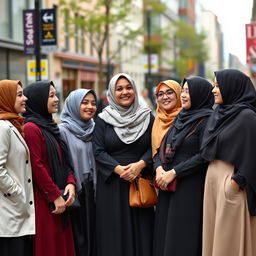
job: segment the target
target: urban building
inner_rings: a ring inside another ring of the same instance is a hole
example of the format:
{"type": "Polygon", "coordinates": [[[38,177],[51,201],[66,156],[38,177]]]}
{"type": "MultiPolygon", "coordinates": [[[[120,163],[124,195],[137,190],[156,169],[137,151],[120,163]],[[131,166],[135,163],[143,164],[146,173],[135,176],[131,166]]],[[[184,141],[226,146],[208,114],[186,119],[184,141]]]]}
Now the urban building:
{"type": "MultiPolygon", "coordinates": [[[[144,88],[145,84],[144,74],[145,72],[143,65],[142,59],[143,47],[144,42],[143,33],[134,37],[132,40],[128,40],[123,36],[128,33],[124,30],[124,26],[119,25],[112,28],[111,31],[111,37],[110,35],[112,50],[110,55],[113,55],[112,61],[114,68],[114,73],[124,72],[130,75],[134,80],[137,86],[138,92],[140,92],[144,88]]],[[[131,4],[131,11],[130,11],[125,24],[125,27],[134,31],[138,30],[142,31],[143,27],[143,0],[134,0],[131,4]]],[[[122,0],[118,0],[120,5],[122,0]]]]}
{"type": "Polygon", "coordinates": [[[28,82],[26,74],[27,74],[26,65],[27,60],[31,59],[33,57],[24,55],[23,38],[23,9],[34,8],[34,0],[1,0],[0,5],[0,69],[0,79],[12,79],[21,80],[24,85],[28,82]]]}
{"type": "Polygon", "coordinates": [[[175,27],[173,26],[173,22],[178,21],[179,17],[178,10],[179,12],[179,0],[161,0],[149,1],[144,0],[144,18],[145,30],[146,32],[144,38],[145,45],[144,58],[146,60],[145,66],[150,66],[146,73],[145,79],[146,83],[146,87],[149,89],[151,97],[153,97],[154,91],[154,87],[161,81],[169,79],[176,79],[176,75],[175,70],[173,63],[175,60],[177,54],[176,43],[173,31],[174,31],[175,27]],[[165,6],[162,11],[155,10],[161,5],[165,6]],[[150,63],[149,60],[149,55],[150,56],[150,63]]]}
{"type": "Polygon", "coordinates": [[[211,11],[203,10],[202,15],[202,25],[203,31],[206,36],[206,40],[205,40],[207,48],[208,48],[208,59],[205,63],[205,76],[210,79],[212,79],[214,71],[219,70],[223,68],[224,57],[223,50],[223,35],[222,33],[220,24],[219,24],[217,16],[212,12],[211,11]]]}

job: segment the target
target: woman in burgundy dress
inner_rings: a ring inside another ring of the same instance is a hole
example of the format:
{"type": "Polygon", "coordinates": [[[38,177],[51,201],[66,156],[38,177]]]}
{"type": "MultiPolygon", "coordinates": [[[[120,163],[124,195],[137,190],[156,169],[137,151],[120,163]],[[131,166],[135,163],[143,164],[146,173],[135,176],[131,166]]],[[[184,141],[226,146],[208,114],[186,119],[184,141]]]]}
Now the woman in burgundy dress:
{"type": "Polygon", "coordinates": [[[34,255],[39,256],[55,256],[59,255],[64,256],[71,256],[75,255],[73,236],[68,214],[65,208],[73,203],[75,192],[75,179],[73,173],[66,160],[66,147],[64,143],[60,138],[59,128],[53,119],[52,114],[58,111],[58,100],[53,82],[37,82],[28,86],[24,91],[24,95],[30,99],[27,102],[27,110],[24,114],[25,118],[25,125],[24,130],[25,134],[25,139],[30,150],[34,187],[35,203],[36,225],[36,233],[34,243],[34,255]]]}

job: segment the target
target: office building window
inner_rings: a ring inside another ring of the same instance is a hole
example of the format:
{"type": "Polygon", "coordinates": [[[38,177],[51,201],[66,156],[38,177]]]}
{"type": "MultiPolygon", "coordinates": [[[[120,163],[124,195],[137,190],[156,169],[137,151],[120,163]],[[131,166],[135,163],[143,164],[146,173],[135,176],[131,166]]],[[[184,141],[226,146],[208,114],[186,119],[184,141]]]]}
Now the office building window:
{"type": "Polygon", "coordinates": [[[23,40],[23,9],[26,9],[27,5],[26,0],[12,0],[12,16],[13,14],[12,21],[12,39],[22,42],[23,40]]]}
{"type": "MultiPolygon", "coordinates": [[[[75,35],[74,33],[75,41],[75,52],[78,53],[79,49],[79,36],[78,32],[79,34],[78,24],[76,21],[74,25],[75,26],[74,31],[75,35]]],[[[75,17],[75,21],[79,20],[78,19],[78,15],[76,12],[75,17]]]]}
{"type": "Polygon", "coordinates": [[[91,36],[90,37],[90,56],[93,56],[94,54],[93,44],[93,40],[91,36]]]}
{"type": "Polygon", "coordinates": [[[0,15],[1,19],[0,17],[0,37],[7,38],[9,38],[10,37],[9,32],[9,26],[10,22],[9,17],[9,13],[8,4],[9,0],[2,0],[1,2],[0,15]]]}
{"type": "Polygon", "coordinates": [[[84,54],[85,54],[85,33],[83,28],[81,28],[81,41],[80,39],[81,43],[81,53],[84,54]]]}
{"type": "Polygon", "coordinates": [[[180,0],[180,8],[187,8],[187,4],[188,6],[187,0],[180,0]]]}
{"type": "Polygon", "coordinates": [[[65,21],[64,28],[64,33],[65,47],[65,51],[69,51],[69,12],[67,11],[65,11],[64,16],[64,23],[65,21]]]}

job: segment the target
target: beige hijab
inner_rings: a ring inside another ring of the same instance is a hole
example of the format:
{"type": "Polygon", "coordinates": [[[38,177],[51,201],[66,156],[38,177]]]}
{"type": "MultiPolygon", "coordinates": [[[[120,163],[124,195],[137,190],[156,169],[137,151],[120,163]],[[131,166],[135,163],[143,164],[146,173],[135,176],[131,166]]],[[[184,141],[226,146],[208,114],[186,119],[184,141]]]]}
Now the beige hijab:
{"type": "Polygon", "coordinates": [[[157,94],[160,89],[160,87],[164,84],[168,86],[170,88],[175,92],[177,98],[177,102],[173,109],[172,109],[170,113],[168,113],[164,110],[160,108],[159,104],[157,104],[156,117],[153,125],[152,132],[152,156],[154,157],[157,152],[157,151],[161,144],[162,140],[172,124],[175,118],[181,110],[181,100],[180,102],[181,87],[179,83],[173,80],[167,80],[159,83],[156,88],[156,92],[157,94]]]}

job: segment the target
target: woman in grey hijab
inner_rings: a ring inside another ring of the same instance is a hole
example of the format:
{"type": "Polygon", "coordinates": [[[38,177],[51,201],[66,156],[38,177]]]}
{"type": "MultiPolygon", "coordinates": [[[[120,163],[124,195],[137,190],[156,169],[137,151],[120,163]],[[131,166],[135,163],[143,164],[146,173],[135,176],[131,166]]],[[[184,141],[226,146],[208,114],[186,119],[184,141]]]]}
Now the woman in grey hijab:
{"type": "Polygon", "coordinates": [[[94,188],[96,184],[96,170],[92,147],[92,134],[95,124],[93,118],[96,112],[96,105],[97,99],[94,90],[78,89],[71,92],[65,102],[60,119],[62,121],[59,126],[62,138],[65,140],[69,150],[69,159],[74,170],[77,181],[77,186],[76,188],[78,197],[76,199],[76,203],[70,209],[76,251],[76,255],[91,256],[93,253],[95,220],[94,188]]]}
{"type": "Polygon", "coordinates": [[[109,104],[98,116],[93,136],[93,144],[94,152],[98,173],[97,180],[96,203],[96,256],[108,255],[115,256],[152,256],[152,243],[154,216],[154,208],[133,208],[129,206],[129,192],[130,182],[140,175],[153,175],[151,152],[151,133],[153,122],[153,116],[148,108],[141,107],[138,102],[138,96],[134,81],[128,74],[121,73],[114,76],[110,81],[108,91],[108,100],[109,104]]]}

